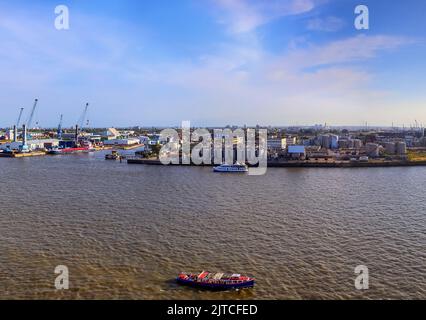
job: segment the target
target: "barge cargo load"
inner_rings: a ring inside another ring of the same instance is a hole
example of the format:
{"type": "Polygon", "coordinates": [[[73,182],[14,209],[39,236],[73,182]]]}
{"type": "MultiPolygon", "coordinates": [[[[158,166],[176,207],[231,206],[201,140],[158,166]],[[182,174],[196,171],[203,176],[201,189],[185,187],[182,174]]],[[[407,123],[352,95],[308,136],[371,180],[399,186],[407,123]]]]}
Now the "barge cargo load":
{"type": "Polygon", "coordinates": [[[194,287],[212,290],[227,290],[234,289],[249,288],[253,287],[255,283],[255,279],[247,276],[243,276],[239,274],[212,273],[206,271],[204,271],[199,274],[184,273],[180,273],[176,279],[177,283],[194,287]]]}

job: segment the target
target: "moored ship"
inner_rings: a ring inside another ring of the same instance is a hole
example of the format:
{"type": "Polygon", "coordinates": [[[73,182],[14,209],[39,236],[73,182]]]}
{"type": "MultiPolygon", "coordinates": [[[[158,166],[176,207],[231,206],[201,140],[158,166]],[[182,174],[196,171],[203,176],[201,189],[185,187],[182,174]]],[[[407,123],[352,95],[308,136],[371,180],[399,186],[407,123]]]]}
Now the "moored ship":
{"type": "Polygon", "coordinates": [[[226,172],[233,173],[243,173],[248,172],[248,168],[246,164],[236,163],[234,164],[223,164],[219,166],[214,167],[214,172],[221,172],[228,173],[226,172]]]}
{"type": "Polygon", "coordinates": [[[233,289],[248,288],[253,287],[255,283],[255,279],[247,276],[243,276],[239,274],[212,273],[204,271],[199,274],[183,273],[179,274],[176,280],[179,284],[192,286],[195,287],[213,290],[228,290],[233,289]]]}
{"type": "Polygon", "coordinates": [[[105,157],[106,160],[120,160],[120,161],[126,157],[121,155],[115,150],[114,150],[110,153],[112,154],[106,154],[105,157]]]}
{"type": "Polygon", "coordinates": [[[59,146],[57,147],[53,147],[47,151],[48,154],[55,155],[81,153],[94,151],[93,145],[88,141],[83,141],[79,144],[75,144],[74,141],[61,141],[59,146]]]}

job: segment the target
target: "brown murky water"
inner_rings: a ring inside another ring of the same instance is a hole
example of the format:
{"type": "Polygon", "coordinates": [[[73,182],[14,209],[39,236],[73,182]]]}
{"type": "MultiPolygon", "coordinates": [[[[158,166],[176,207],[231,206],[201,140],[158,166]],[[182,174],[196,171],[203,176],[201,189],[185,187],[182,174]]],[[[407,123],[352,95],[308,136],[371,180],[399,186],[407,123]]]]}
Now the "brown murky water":
{"type": "Polygon", "coordinates": [[[426,168],[316,169],[269,169],[266,176],[256,177],[214,174],[210,168],[163,167],[134,165],[104,161],[102,153],[87,155],[22,159],[0,159],[0,299],[37,299],[42,298],[99,299],[345,299],[352,298],[405,299],[426,298],[426,209],[425,192],[426,168]],[[237,272],[255,276],[258,280],[255,289],[235,292],[206,292],[178,286],[172,280],[179,271],[199,271],[203,270],[237,272]],[[370,290],[363,292],[354,289],[354,268],[362,263],[370,269],[370,290]],[[54,288],[55,268],[59,264],[68,266],[70,273],[70,291],[56,292],[54,288]]]}

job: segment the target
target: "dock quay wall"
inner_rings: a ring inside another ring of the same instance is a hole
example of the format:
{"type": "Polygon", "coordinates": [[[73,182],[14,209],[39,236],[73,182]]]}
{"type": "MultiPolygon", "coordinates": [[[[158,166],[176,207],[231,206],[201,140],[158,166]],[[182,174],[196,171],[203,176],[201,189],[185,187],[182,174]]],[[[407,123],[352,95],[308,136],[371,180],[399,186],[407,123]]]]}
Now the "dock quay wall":
{"type": "MultiPolygon", "coordinates": [[[[304,161],[290,162],[286,162],[270,161],[268,163],[268,167],[273,168],[339,168],[368,167],[397,167],[420,166],[426,166],[426,161],[381,161],[359,162],[338,161],[332,162],[310,162],[304,161]]],[[[160,160],[152,159],[141,159],[131,158],[127,160],[128,164],[162,165],[163,165],[160,160]]],[[[214,166],[214,164],[208,164],[196,165],[192,163],[190,164],[177,164],[180,166],[214,166]]],[[[177,165],[175,164],[169,164],[172,165],[177,165]]]]}

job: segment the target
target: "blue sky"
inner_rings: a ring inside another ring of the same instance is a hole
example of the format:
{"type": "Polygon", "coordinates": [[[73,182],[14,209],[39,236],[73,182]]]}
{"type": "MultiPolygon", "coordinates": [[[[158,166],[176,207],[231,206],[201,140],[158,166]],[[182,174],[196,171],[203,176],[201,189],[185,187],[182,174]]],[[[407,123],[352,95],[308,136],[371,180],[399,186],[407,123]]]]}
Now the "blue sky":
{"type": "Polygon", "coordinates": [[[261,125],[306,125],[326,122],[333,125],[358,125],[366,122],[379,125],[408,125],[416,121],[426,123],[426,3],[422,0],[394,1],[378,0],[360,1],[346,0],[213,0],[107,1],[0,1],[0,126],[9,126],[16,122],[20,107],[25,107],[27,117],[34,97],[40,100],[35,119],[42,126],[57,126],[60,114],[64,114],[64,125],[70,126],[76,123],[86,102],[90,102],[89,120],[92,126],[170,126],[179,125],[182,120],[190,120],[194,125],[207,126],[234,124],[261,125]],[[61,3],[67,5],[70,11],[70,30],[60,31],[54,28],[54,8],[61,3]],[[359,4],[366,4],[370,10],[370,30],[359,31],[354,28],[354,9],[359,4]]]}

